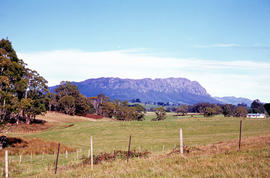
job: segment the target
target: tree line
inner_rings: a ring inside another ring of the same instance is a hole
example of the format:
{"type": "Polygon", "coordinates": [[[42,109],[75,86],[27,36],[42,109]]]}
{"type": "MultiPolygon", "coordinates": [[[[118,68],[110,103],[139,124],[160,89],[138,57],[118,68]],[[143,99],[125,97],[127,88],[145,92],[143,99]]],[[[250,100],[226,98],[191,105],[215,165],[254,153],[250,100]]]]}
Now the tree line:
{"type": "MultiPolygon", "coordinates": [[[[15,123],[24,122],[28,124],[34,121],[37,115],[43,114],[47,111],[56,111],[71,115],[79,115],[83,116],[89,114],[95,114],[114,119],[127,121],[134,120],[143,121],[146,110],[141,104],[130,105],[127,101],[116,100],[112,100],[108,97],[101,94],[95,97],[89,97],[87,98],[79,92],[77,86],[68,81],[62,82],[51,93],[48,89],[47,82],[38,72],[27,67],[27,65],[23,60],[18,58],[16,53],[10,41],[6,39],[2,39],[0,42],[0,123],[7,122],[15,123]]],[[[263,113],[266,111],[270,114],[270,103],[266,104],[261,103],[259,100],[254,100],[249,109],[246,105],[239,105],[237,106],[229,104],[222,105],[218,104],[200,103],[193,105],[182,105],[177,108],[172,108],[171,110],[183,115],[189,112],[202,113],[206,116],[211,116],[219,114],[224,114],[225,117],[233,116],[238,117],[245,117],[248,112],[257,113],[263,113]]],[[[155,121],[166,119],[166,111],[164,107],[159,107],[152,110],[156,113],[156,118],[152,119],[155,121]]],[[[135,101],[140,102],[137,98],[135,101]]]]}
{"type": "Polygon", "coordinates": [[[245,104],[231,105],[233,104],[216,104],[204,103],[200,103],[193,105],[182,105],[175,110],[178,114],[185,115],[189,112],[194,113],[201,113],[206,117],[212,116],[215,115],[222,114],[226,117],[232,117],[230,116],[237,117],[245,117],[249,113],[263,113],[268,112],[269,114],[269,104],[264,104],[257,99],[252,102],[252,103],[250,107],[249,107],[245,104]]]}
{"type": "Polygon", "coordinates": [[[34,121],[37,115],[43,114],[47,111],[56,111],[71,115],[79,115],[83,116],[90,113],[94,113],[102,116],[126,121],[133,120],[144,120],[145,108],[139,105],[130,106],[127,101],[113,100],[113,101],[108,97],[101,94],[95,97],[91,97],[87,98],[80,93],[76,85],[73,85],[70,81],[62,82],[51,93],[48,89],[47,82],[38,72],[27,67],[27,65],[23,60],[18,58],[16,53],[10,41],[6,39],[2,39],[0,42],[0,123],[9,122],[14,123],[25,122],[29,124],[34,121]]]}
{"type": "Polygon", "coordinates": [[[110,98],[101,94],[95,97],[89,97],[87,98],[80,93],[76,85],[75,85],[70,82],[61,82],[61,84],[55,88],[51,95],[51,99],[49,105],[49,110],[54,111],[58,111],[66,114],[73,115],[79,115],[84,116],[88,114],[96,114],[102,116],[119,120],[123,120],[127,121],[134,120],[143,120],[144,118],[145,109],[140,105],[130,106],[127,101],[115,100],[112,101],[110,98]]]}

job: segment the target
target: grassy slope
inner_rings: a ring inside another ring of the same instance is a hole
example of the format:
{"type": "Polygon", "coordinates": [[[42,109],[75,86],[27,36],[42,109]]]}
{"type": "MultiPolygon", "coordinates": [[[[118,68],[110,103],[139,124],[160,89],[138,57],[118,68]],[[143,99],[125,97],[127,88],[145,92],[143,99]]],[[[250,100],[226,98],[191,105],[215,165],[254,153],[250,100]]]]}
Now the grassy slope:
{"type": "MultiPolygon", "coordinates": [[[[167,149],[171,150],[179,141],[179,128],[183,128],[184,140],[184,144],[189,145],[199,145],[217,142],[230,139],[237,139],[239,134],[239,118],[221,118],[223,117],[211,118],[183,119],[178,119],[170,115],[169,115],[167,120],[158,122],[151,122],[152,115],[147,116],[145,121],[141,122],[134,121],[130,122],[120,122],[116,121],[106,122],[88,122],[90,121],[75,122],[73,127],[65,128],[59,126],[43,132],[26,135],[29,137],[36,137],[48,140],[61,142],[61,143],[85,150],[89,148],[89,140],[90,136],[94,136],[94,144],[95,152],[107,151],[111,151],[114,149],[126,149],[129,135],[132,135],[132,148],[136,148],[140,147],[155,152],[162,151],[164,145],[166,150],[167,149]]],[[[263,134],[270,133],[270,120],[245,119],[243,122],[243,137],[248,136],[262,135],[263,134]]]]}
{"type": "MultiPolygon", "coordinates": [[[[94,135],[94,154],[103,151],[110,152],[114,149],[127,149],[128,140],[128,136],[132,134],[132,149],[141,147],[154,153],[150,159],[143,160],[135,159],[131,161],[131,167],[126,172],[120,169],[127,167],[123,161],[119,160],[114,163],[106,163],[96,166],[95,172],[89,172],[89,169],[81,168],[62,171],[62,176],[79,175],[83,175],[104,176],[108,173],[113,176],[130,174],[132,176],[172,176],[181,175],[185,176],[198,175],[192,168],[197,166],[199,167],[202,163],[206,164],[206,168],[201,170],[201,175],[207,176],[212,175],[216,176],[221,175],[226,176],[226,169],[229,169],[234,162],[238,160],[242,163],[241,159],[253,160],[258,163],[259,173],[253,175],[262,175],[264,169],[269,167],[269,163],[265,164],[265,160],[269,160],[269,145],[249,151],[246,153],[231,153],[231,156],[219,155],[207,157],[194,157],[189,159],[188,164],[178,167],[184,162],[183,158],[172,156],[165,159],[153,159],[152,157],[162,153],[163,145],[165,146],[165,151],[171,150],[179,141],[179,128],[183,128],[184,140],[184,145],[203,145],[233,139],[237,139],[239,134],[239,118],[225,118],[221,117],[207,118],[178,119],[170,114],[166,121],[154,122],[150,121],[153,116],[153,113],[148,114],[145,121],[141,122],[121,122],[115,121],[103,122],[105,121],[91,122],[80,117],[80,123],[72,118],[63,119],[63,115],[53,115],[50,113],[45,117],[49,120],[54,120],[58,117],[61,121],[54,127],[46,131],[28,134],[19,136],[28,137],[35,137],[47,140],[60,142],[66,145],[81,149],[80,155],[87,155],[89,147],[89,137],[94,135]],[[74,126],[66,128],[63,125],[69,125],[72,122],[74,126]],[[213,175],[213,170],[217,173],[213,175]],[[252,152],[250,157],[247,155],[252,152]],[[262,162],[257,159],[261,158],[262,162]],[[234,156],[241,156],[238,158],[234,156]]],[[[28,157],[24,158],[26,162],[19,166],[14,163],[13,169],[14,169],[13,175],[27,176],[40,174],[43,176],[49,174],[48,169],[52,164],[54,159],[53,155],[45,155],[44,161],[41,161],[41,155],[33,158],[33,162],[30,162],[28,157]],[[15,172],[22,169],[27,171],[15,172]]],[[[255,119],[243,119],[243,137],[262,135],[270,134],[270,119],[265,119],[261,120],[255,119]]],[[[62,154],[59,164],[61,168],[64,165],[81,162],[75,158],[77,153],[72,153],[67,160],[62,154]]],[[[236,171],[242,167],[239,163],[234,169],[229,171],[227,176],[236,175],[236,171]]],[[[244,163],[245,170],[251,171],[250,165],[244,163]]],[[[14,160],[19,158],[14,156],[14,160]]],[[[246,175],[252,175],[252,172],[246,175]]]]}
{"type": "MultiPolygon", "coordinates": [[[[68,177],[72,176],[76,177],[80,176],[85,177],[158,177],[270,177],[270,144],[260,144],[262,145],[250,148],[246,148],[241,151],[232,151],[225,154],[222,153],[189,157],[181,157],[177,154],[169,155],[171,156],[152,157],[145,159],[136,159],[130,160],[128,164],[122,160],[117,160],[113,162],[104,162],[103,164],[95,166],[93,171],[91,171],[90,167],[78,167],[71,169],[66,169],[58,173],[57,177],[68,177]]],[[[39,176],[53,176],[52,171],[49,173],[40,172],[39,176]]]]}

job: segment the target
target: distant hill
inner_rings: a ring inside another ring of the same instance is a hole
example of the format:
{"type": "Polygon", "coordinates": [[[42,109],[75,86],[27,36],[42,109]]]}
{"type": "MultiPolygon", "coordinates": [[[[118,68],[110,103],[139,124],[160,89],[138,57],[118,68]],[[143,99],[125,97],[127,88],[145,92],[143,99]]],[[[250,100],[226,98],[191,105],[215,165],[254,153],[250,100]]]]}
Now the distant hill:
{"type": "Polygon", "coordinates": [[[242,103],[247,104],[247,106],[250,106],[253,101],[247,98],[245,98],[239,97],[239,98],[232,96],[229,96],[225,97],[215,97],[215,99],[221,101],[223,103],[236,105],[242,103]]]}
{"type": "MultiPolygon", "coordinates": [[[[200,102],[219,103],[221,102],[210,96],[207,92],[198,82],[189,80],[184,78],[175,78],[155,79],[151,79],[147,78],[143,79],[131,79],[109,78],[98,78],[94,79],[90,79],[80,82],[71,82],[78,86],[79,91],[83,94],[88,97],[92,96],[96,96],[101,93],[113,99],[130,100],[138,98],[143,102],[167,102],[187,104],[195,104],[200,102]]],[[[50,89],[52,90],[56,87],[52,87],[50,89]]]]}

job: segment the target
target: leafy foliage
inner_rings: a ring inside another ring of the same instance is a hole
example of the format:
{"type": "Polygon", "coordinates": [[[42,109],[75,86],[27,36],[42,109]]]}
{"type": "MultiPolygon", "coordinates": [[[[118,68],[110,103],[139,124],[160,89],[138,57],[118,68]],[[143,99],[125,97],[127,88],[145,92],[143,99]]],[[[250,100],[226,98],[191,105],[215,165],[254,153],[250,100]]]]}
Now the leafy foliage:
{"type": "Polygon", "coordinates": [[[94,106],[87,100],[87,98],[81,94],[80,93],[76,85],[71,84],[71,82],[61,82],[61,84],[55,89],[51,100],[50,105],[51,110],[54,110],[62,112],[71,115],[85,115],[88,113],[92,113],[95,111],[93,110],[94,106]],[[90,110],[91,107],[91,112],[90,110]]]}
{"type": "Polygon", "coordinates": [[[45,112],[48,106],[49,97],[49,93],[47,85],[47,81],[35,71],[27,68],[25,63],[20,59],[18,59],[17,55],[10,41],[3,39],[0,42],[0,118],[1,122],[6,120],[10,121],[15,119],[18,124],[20,120],[29,123],[34,119],[36,115],[41,114],[45,112]]]}
{"type": "Polygon", "coordinates": [[[152,121],[156,121],[165,120],[166,118],[166,110],[162,107],[157,108],[155,110],[156,118],[152,119],[152,121]]]}
{"type": "Polygon", "coordinates": [[[257,99],[253,101],[251,105],[251,112],[254,113],[264,113],[265,109],[264,111],[264,107],[263,103],[259,102],[261,101],[257,99]]]}
{"type": "Polygon", "coordinates": [[[265,105],[264,103],[264,107],[266,111],[268,114],[269,116],[270,114],[270,103],[266,103],[265,105]]]}
{"type": "Polygon", "coordinates": [[[234,111],[233,116],[238,117],[247,117],[245,116],[249,113],[248,112],[246,108],[242,106],[237,106],[239,107],[236,107],[234,111]]]}
{"type": "Polygon", "coordinates": [[[75,113],[75,98],[71,96],[67,95],[62,97],[61,97],[59,101],[59,106],[61,112],[62,110],[65,114],[74,115],[75,113]]]}
{"type": "Polygon", "coordinates": [[[128,102],[126,101],[117,100],[111,101],[109,97],[105,96],[101,94],[96,97],[89,97],[88,100],[90,102],[94,105],[96,112],[96,114],[101,115],[105,117],[113,118],[119,120],[125,121],[136,120],[140,121],[144,120],[144,116],[145,110],[141,105],[130,106],[128,102]]]}
{"type": "Polygon", "coordinates": [[[188,113],[188,106],[183,104],[182,106],[181,104],[181,106],[177,108],[176,112],[178,113],[176,114],[182,113],[183,116],[188,113]]]}
{"type": "Polygon", "coordinates": [[[226,104],[222,106],[223,112],[222,112],[225,117],[229,117],[233,116],[233,111],[234,111],[236,106],[230,104],[226,104]]]}

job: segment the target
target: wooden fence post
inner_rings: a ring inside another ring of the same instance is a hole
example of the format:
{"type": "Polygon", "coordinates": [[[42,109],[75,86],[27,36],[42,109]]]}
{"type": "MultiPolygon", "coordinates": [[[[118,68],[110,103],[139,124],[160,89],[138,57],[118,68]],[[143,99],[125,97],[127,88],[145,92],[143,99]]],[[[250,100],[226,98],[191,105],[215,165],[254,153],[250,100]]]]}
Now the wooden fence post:
{"type": "Polygon", "coordinates": [[[127,157],[127,163],[129,159],[130,149],[131,141],[131,137],[130,135],[129,140],[128,150],[127,157]]]}
{"type": "Polygon", "coordinates": [[[90,150],[91,158],[91,170],[93,170],[93,142],[92,137],[91,135],[90,142],[90,146],[91,146],[90,150]]]}
{"type": "Polygon", "coordinates": [[[57,172],[57,168],[59,156],[60,148],[60,143],[58,143],[58,149],[56,161],[55,168],[55,175],[57,172]]]}
{"type": "Polygon", "coordinates": [[[242,119],[240,122],[240,128],[239,141],[239,149],[240,151],[241,143],[241,137],[242,133],[241,135],[242,129],[242,119]]]}
{"type": "Polygon", "coordinates": [[[180,153],[182,156],[183,152],[183,139],[182,128],[180,128],[180,153]]]}
{"type": "Polygon", "coordinates": [[[5,177],[8,178],[8,150],[6,150],[5,153],[5,177]]]}

